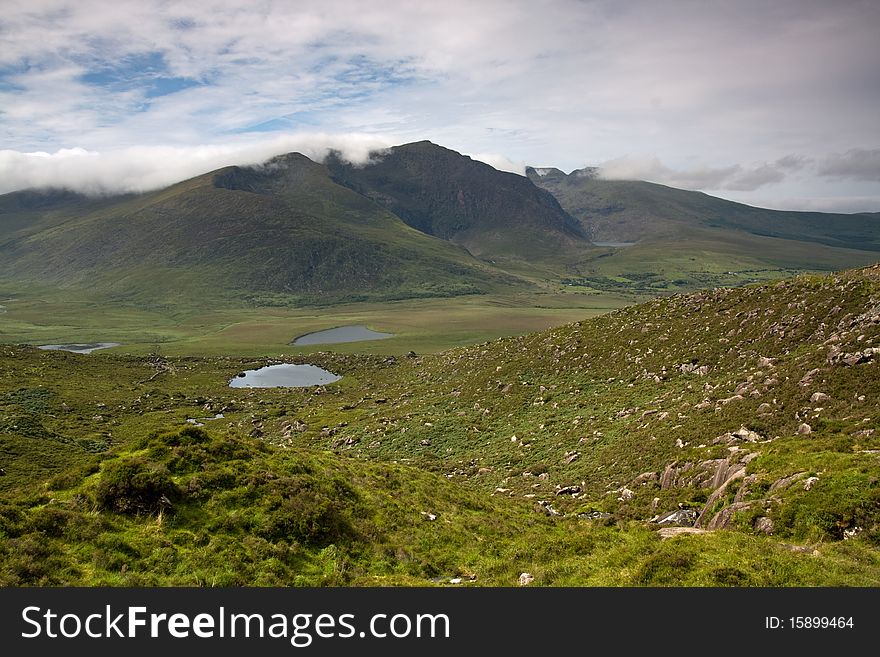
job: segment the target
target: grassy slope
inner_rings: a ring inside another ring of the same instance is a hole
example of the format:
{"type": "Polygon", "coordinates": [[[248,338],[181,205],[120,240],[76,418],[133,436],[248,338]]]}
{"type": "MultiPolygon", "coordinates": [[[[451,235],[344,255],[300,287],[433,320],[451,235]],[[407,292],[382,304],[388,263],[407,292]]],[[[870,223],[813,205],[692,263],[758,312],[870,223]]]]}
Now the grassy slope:
{"type": "Polygon", "coordinates": [[[440,577],[476,575],[476,584],[514,584],[520,571],[534,572],[540,584],[763,584],[880,584],[880,558],[877,551],[880,497],[878,357],[849,365],[842,358],[880,344],[880,268],[831,277],[808,277],[762,286],[665,298],[558,329],[412,359],[320,353],[299,357],[344,375],[341,382],[321,389],[234,390],[224,386],[229,377],[266,359],[196,358],[162,359],[97,353],[88,357],[7,347],[0,352],[0,447],[4,500],[0,544],[4,583],[417,583],[440,577]],[[713,471],[724,458],[734,467],[748,460],[745,473],[710,505],[708,516],[731,510],[728,530],[661,541],[647,518],[680,506],[702,510],[714,488],[698,474],[713,471]],[[141,479],[169,492],[171,508],[117,504],[106,488],[131,459],[141,459],[141,479]],[[176,433],[187,418],[219,413],[226,417],[206,423],[210,438],[186,439],[176,433]],[[761,436],[755,443],[721,437],[744,426],[761,436]],[[563,517],[535,513],[540,499],[549,502],[563,517]],[[769,490],[780,478],[801,473],[799,482],[769,490]],[[595,510],[613,514],[596,522],[578,516],[595,510]],[[774,522],[771,537],[758,530],[762,517],[774,522]],[[580,485],[576,495],[556,495],[559,486],[580,485]],[[669,469],[673,485],[661,486],[657,477],[669,469]],[[801,422],[812,426],[810,435],[796,434],[801,422]],[[749,506],[732,512],[736,496],[749,506]],[[440,513],[436,521],[425,520],[422,512],[440,513]]]}

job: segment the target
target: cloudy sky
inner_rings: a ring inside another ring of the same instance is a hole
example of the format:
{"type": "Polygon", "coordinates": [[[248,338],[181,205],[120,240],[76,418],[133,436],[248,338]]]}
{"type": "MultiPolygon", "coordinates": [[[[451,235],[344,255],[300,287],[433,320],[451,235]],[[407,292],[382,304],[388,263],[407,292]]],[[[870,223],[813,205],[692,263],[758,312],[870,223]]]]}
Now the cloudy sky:
{"type": "Polygon", "coordinates": [[[3,0],[0,16],[0,193],[30,186],[61,185],[94,192],[150,189],[230,163],[258,162],[274,154],[295,149],[318,158],[329,148],[342,149],[354,161],[364,160],[371,149],[426,138],[508,170],[521,171],[525,164],[571,169],[599,165],[606,177],[647,179],[768,207],[880,212],[880,2],[838,0],[712,1],[537,0],[410,2],[355,0],[217,0],[207,1],[3,0]]]}

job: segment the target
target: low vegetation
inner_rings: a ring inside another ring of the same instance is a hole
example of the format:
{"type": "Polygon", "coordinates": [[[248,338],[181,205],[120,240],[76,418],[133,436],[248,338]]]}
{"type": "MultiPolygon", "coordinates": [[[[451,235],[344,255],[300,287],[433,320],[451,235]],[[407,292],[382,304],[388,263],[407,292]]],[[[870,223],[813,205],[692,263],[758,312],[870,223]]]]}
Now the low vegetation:
{"type": "Polygon", "coordinates": [[[283,357],[288,362],[312,362],[344,376],[339,383],[308,389],[231,389],[225,384],[239,371],[281,361],[280,357],[128,355],[96,352],[88,356],[9,345],[0,348],[0,582],[6,585],[102,584],[117,585],[517,585],[521,572],[533,575],[532,585],[702,585],[715,586],[880,585],[880,266],[849,272],[671,296],[553,329],[430,354],[361,355],[326,351],[283,357]]]}

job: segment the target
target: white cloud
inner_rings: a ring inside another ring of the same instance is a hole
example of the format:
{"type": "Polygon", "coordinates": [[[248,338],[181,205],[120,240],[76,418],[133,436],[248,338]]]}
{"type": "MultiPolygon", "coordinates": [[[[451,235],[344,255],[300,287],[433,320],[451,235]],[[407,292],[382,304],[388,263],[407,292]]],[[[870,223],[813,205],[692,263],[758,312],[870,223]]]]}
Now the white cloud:
{"type": "MultiPolygon", "coordinates": [[[[518,172],[522,163],[544,163],[568,170],[586,162],[616,161],[622,153],[658,153],[663,162],[608,164],[608,170],[635,170],[642,177],[693,188],[751,191],[798,180],[805,196],[818,173],[808,162],[870,142],[880,133],[877,32],[880,27],[880,2],[799,0],[721,2],[579,0],[447,0],[443,2],[384,2],[365,0],[264,0],[260,2],[180,0],[5,0],[0,24],[0,147],[19,153],[79,148],[98,153],[100,162],[117,153],[119,172],[131,181],[166,180],[170,174],[146,174],[138,161],[122,161],[123,152],[139,158],[143,148],[163,144],[192,164],[168,167],[189,174],[201,161],[203,148],[239,149],[246,139],[263,141],[289,133],[368,133],[393,143],[428,139],[463,152],[497,154],[484,156],[491,163],[518,172]],[[197,85],[160,96],[126,67],[157,55],[166,75],[197,85]],[[96,84],[109,69],[125,78],[122,85],[96,84]],[[787,160],[791,153],[803,153],[804,161],[787,160]]],[[[123,186],[102,173],[101,185],[123,186]]]]}
{"type": "Polygon", "coordinates": [[[522,162],[515,162],[503,155],[492,153],[477,153],[468,155],[473,159],[482,162],[491,166],[498,170],[509,172],[521,175],[525,175],[525,170],[526,164],[522,162]]]}
{"type": "Polygon", "coordinates": [[[386,138],[359,134],[319,134],[296,134],[240,144],[184,146],[141,146],[105,152],[87,151],[81,148],[61,149],[53,153],[39,152],[24,153],[10,150],[0,150],[0,193],[29,188],[64,188],[94,195],[146,191],[163,187],[224,166],[259,164],[278,154],[295,151],[321,162],[329,150],[339,151],[343,158],[356,164],[367,163],[372,152],[389,147],[393,143],[386,138]]]}
{"type": "Polygon", "coordinates": [[[857,148],[850,150],[843,154],[835,153],[823,159],[819,166],[819,175],[834,178],[839,178],[880,182],[880,149],[869,150],[857,148]]]}

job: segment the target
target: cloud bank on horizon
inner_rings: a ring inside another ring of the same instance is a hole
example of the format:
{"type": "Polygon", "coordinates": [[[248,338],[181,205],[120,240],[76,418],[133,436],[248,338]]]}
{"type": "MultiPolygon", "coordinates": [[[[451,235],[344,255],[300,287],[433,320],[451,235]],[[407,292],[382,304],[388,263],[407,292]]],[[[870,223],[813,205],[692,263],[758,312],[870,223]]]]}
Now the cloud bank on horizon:
{"type": "Polygon", "coordinates": [[[604,177],[646,179],[764,206],[851,211],[880,210],[880,91],[876,71],[880,69],[880,4],[855,0],[830,3],[818,0],[666,2],[488,0],[484,2],[363,2],[352,0],[281,2],[126,0],[13,0],[5,2],[0,26],[0,193],[33,186],[62,186],[94,193],[151,189],[228,164],[251,164],[291,149],[319,159],[331,147],[360,162],[370,150],[425,138],[505,169],[521,172],[525,164],[571,169],[600,164],[604,177]]]}

